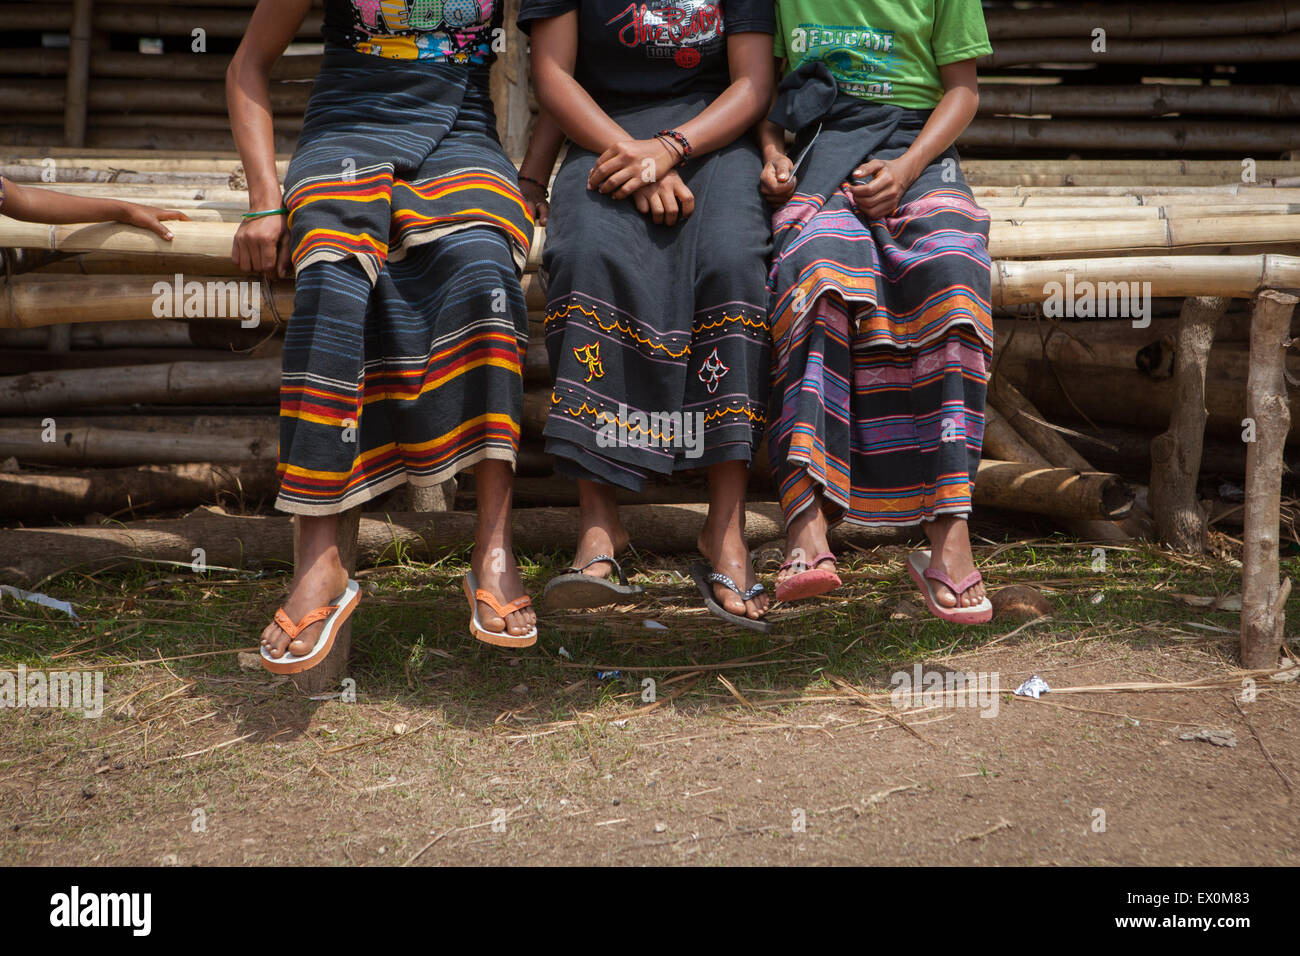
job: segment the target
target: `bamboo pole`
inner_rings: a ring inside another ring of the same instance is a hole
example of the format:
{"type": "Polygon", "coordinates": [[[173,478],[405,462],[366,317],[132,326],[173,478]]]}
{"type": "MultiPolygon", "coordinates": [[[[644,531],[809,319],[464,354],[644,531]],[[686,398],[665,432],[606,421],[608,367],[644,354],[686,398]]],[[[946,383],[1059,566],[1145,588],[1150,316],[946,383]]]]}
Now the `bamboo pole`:
{"type": "Polygon", "coordinates": [[[1168,429],[1153,440],[1151,447],[1152,466],[1149,497],[1159,542],[1180,552],[1198,554],[1204,551],[1207,531],[1206,514],[1201,510],[1197,488],[1206,421],[1205,394],[1206,371],[1217,323],[1226,310],[1229,301],[1225,298],[1195,297],[1186,299],[1179,323],[1175,354],[1173,408],[1168,429]]]}
{"type": "Polygon", "coordinates": [[[1284,449],[1291,421],[1282,359],[1290,339],[1291,316],[1300,300],[1295,296],[1267,290],[1258,296],[1252,324],[1251,358],[1247,392],[1247,422],[1253,424],[1254,434],[1247,451],[1245,525],[1243,535],[1243,579],[1241,629],[1241,656],[1245,667],[1276,666],[1280,652],[1285,618],[1284,604],[1291,585],[1288,578],[1279,584],[1280,506],[1284,449]]]}
{"type": "MultiPolygon", "coordinates": [[[[98,527],[13,529],[0,536],[0,580],[30,585],[63,570],[93,571],[159,561],[192,564],[194,546],[205,547],[208,566],[236,567],[290,565],[293,557],[293,530],[288,516],[236,516],[205,507],[181,519],[136,521],[98,527]]],[[[424,560],[460,551],[474,543],[477,519],[472,512],[451,511],[436,513],[371,512],[362,516],[358,530],[358,567],[395,559],[400,553],[424,560]]],[[[693,553],[708,507],[702,504],[667,505],[632,505],[621,508],[620,517],[634,541],[653,541],[657,554],[693,553]]],[[[519,509],[512,517],[514,544],[519,553],[547,554],[578,537],[578,508],[519,509]]],[[[746,540],[751,546],[784,537],[784,523],[778,503],[753,502],[746,506],[744,521],[746,540]]],[[[843,525],[831,532],[832,547],[870,547],[909,539],[913,532],[906,529],[873,529],[843,525]]]]}
{"type": "Polygon", "coordinates": [[[274,403],[278,401],[281,362],[278,358],[228,362],[182,362],[169,364],[128,366],[106,369],[70,370],[0,378],[0,414],[47,414],[71,409],[134,404],[274,403]]]}
{"type": "MultiPolygon", "coordinates": [[[[94,11],[93,28],[96,33],[125,33],[140,36],[189,36],[194,27],[202,27],[210,37],[231,38],[243,37],[252,12],[247,11],[222,9],[214,5],[200,9],[192,8],[175,9],[175,5],[124,5],[101,6],[94,11]]],[[[9,31],[42,32],[62,32],[68,28],[66,6],[48,3],[7,4],[4,14],[5,29],[9,31]]],[[[311,10],[295,35],[298,39],[310,42],[319,42],[323,16],[316,10],[311,10]]]]}
{"type": "MultiPolygon", "coordinates": [[[[68,69],[64,86],[66,99],[64,129],[65,146],[73,147],[83,146],[85,141],[89,77],[90,45],[92,29],[93,0],[73,0],[68,69]]],[[[4,96],[3,100],[13,106],[20,106],[27,101],[27,95],[4,96]]]]}
{"type": "MultiPolygon", "coordinates": [[[[0,519],[100,514],[115,515],[127,510],[156,511],[191,507],[230,496],[253,503],[274,493],[279,481],[272,461],[229,464],[194,463],[60,472],[56,474],[0,473],[0,519]]],[[[79,558],[74,554],[63,557],[74,565],[79,558]]],[[[184,563],[192,562],[192,554],[184,563]]]]}
{"type": "Polygon", "coordinates": [[[73,275],[48,278],[38,275],[17,276],[0,286],[0,328],[28,328],[64,323],[172,319],[205,319],[238,321],[246,327],[272,328],[276,312],[286,321],[293,309],[292,287],[285,281],[273,285],[273,311],[261,279],[198,275],[188,272],[169,275],[126,276],[73,275]]]}
{"type": "Polygon", "coordinates": [[[1092,27],[1068,38],[1009,39],[998,42],[992,55],[980,58],[977,63],[982,72],[1008,67],[1042,63],[1139,64],[1147,67],[1168,64],[1193,64],[1203,66],[1275,62],[1294,62],[1300,59],[1300,31],[1273,35],[1222,36],[1157,39],[1140,39],[1108,38],[1104,51],[1093,49],[1092,27]]]}
{"type": "MultiPolygon", "coordinates": [[[[1185,113],[1276,118],[1300,114],[1300,88],[1277,84],[1252,86],[1192,86],[1168,84],[1146,84],[1127,86],[1082,86],[999,84],[984,83],[980,88],[979,114],[1048,114],[1054,117],[1154,117],[1185,113]]],[[[1234,178],[1241,172],[1238,164],[1234,178]]]]}
{"type": "MultiPolygon", "coordinates": [[[[200,80],[223,81],[229,59],[218,55],[203,56],[186,53],[143,54],[123,52],[97,51],[91,61],[91,75],[96,78],[137,79],[171,82],[200,80]]],[[[67,74],[69,58],[67,50],[36,48],[0,49],[0,75],[63,77],[67,74]]],[[[297,81],[314,79],[319,72],[322,56],[289,54],[280,57],[271,70],[272,81],[297,81]]]]}
{"type": "Polygon", "coordinates": [[[15,457],[19,462],[45,465],[106,466],[180,463],[201,461],[214,462],[237,462],[275,459],[277,444],[257,437],[250,438],[139,431],[91,426],[79,428],[61,427],[57,424],[53,427],[0,427],[0,458],[15,457]]]}
{"type": "MultiPolygon", "coordinates": [[[[1026,438],[1025,434],[1016,428],[991,397],[985,408],[984,448],[986,453],[997,458],[1045,468],[1067,468],[1088,473],[1097,471],[1085,462],[1080,469],[1064,460],[1052,460],[1026,438]]],[[[1074,536],[1082,540],[1121,543],[1129,541],[1131,537],[1111,521],[1068,518],[1061,522],[1074,536]]],[[[1071,451],[1070,459],[1080,459],[1071,451]]]]}
{"type": "Polygon", "coordinates": [[[1054,294],[1046,287],[1054,281],[1063,284],[1058,294],[1064,297],[1067,276],[1073,276],[1074,287],[1082,293],[1086,281],[1096,292],[1109,297],[1116,283],[1136,283],[1143,292],[1148,281],[1152,297],[1183,297],[1203,295],[1250,299],[1259,288],[1300,288],[1300,257],[1265,254],[1250,256],[1158,256],[1110,257],[1091,259],[1057,259],[1027,262],[1000,260],[994,263],[992,287],[994,305],[1001,307],[1043,302],[1054,294]]]}
{"type": "MultiPolygon", "coordinates": [[[[1230,121],[1132,120],[1034,119],[982,117],[975,119],[959,138],[958,145],[967,148],[1010,150],[1028,148],[1059,149],[1104,149],[1120,151],[1239,152],[1244,156],[1260,152],[1279,152],[1300,148],[1300,134],[1295,123],[1275,123],[1230,121]]],[[[1217,180],[1207,176],[1201,185],[1211,185],[1217,180]]]]}
{"type": "MultiPolygon", "coordinates": [[[[1242,165],[1240,161],[1187,158],[1173,159],[1013,159],[964,158],[961,164],[963,173],[972,186],[989,185],[1005,177],[1016,177],[1024,174],[1055,175],[1127,175],[1133,183],[1178,183],[1183,177],[1213,175],[1239,182],[1242,165]]],[[[1255,171],[1263,178],[1300,175],[1300,162],[1258,159],[1255,171]]],[[[987,93],[1006,88],[1021,88],[1019,84],[1000,84],[981,81],[981,101],[987,93]]],[[[1052,86],[1047,89],[1076,89],[1072,87],[1052,86]]],[[[1135,89],[1151,89],[1144,85],[1135,89]]]]}
{"type": "Polygon", "coordinates": [[[985,14],[990,39],[999,41],[1045,37],[1090,36],[1095,27],[1105,28],[1108,37],[1129,38],[1207,37],[1282,33],[1300,28],[1300,3],[1295,0],[1265,0],[1265,2],[1202,4],[1176,3],[1106,7],[1084,5],[1038,8],[1030,12],[1019,9],[992,9],[985,14]]]}

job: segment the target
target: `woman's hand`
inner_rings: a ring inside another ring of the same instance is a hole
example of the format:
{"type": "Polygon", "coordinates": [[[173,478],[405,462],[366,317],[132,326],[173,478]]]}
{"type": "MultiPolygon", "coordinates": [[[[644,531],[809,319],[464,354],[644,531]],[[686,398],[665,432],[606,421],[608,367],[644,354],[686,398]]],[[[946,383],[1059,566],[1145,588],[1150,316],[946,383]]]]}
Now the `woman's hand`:
{"type": "Polygon", "coordinates": [[[242,272],[261,273],[269,279],[277,277],[284,278],[288,276],[290,264],[290,237],[285,214],[243,220],[235,234],[232,251],[232,259],[242,272]]]}
{"type": "Polygon", "coordinates": [[[520,180],[518,185],[527,207],[536,225],[545,227],[549,217],[549,202],[547,198],[547,191],[537,184],[526,180],[520,180]]]}
{"type": "Polygon", "coordinates": [[[784,152],[770,154],[760,176],[760,192],[769,203],[779,206],[789,201],[797,185],[797,178],[794,174],[794,163],[784,152]]]}
{"type": "Polygon", "coordinates": [[[599,156],[588,180],[588,189],[596,189],[617,199],[624,199],[646,186],[660,181],[676,166],[678,157],[668,146],[659,139],[644,140],[623,140],[612,145],[599,156]]]}
{"type": "Polygon", "coordinates": [[[870,179],[870,181],[852,186],[851,192],[859,209],[871,219],[880,219],[892,215],[896,210],[903,195],[919,175],[905,154],[893,160],[874,159],[854,170],[852,176],[856,179],[870,179]]]}
{"type": "Polygon", "coordinates": [[[693,194],[678,174],[674,171],[670,171],[658,181],[645,184],[632,195],[638,212],[649,215],[656,224],[673,226],[680,220],[688,218],[694,211],[695,203],[693,194]]]}

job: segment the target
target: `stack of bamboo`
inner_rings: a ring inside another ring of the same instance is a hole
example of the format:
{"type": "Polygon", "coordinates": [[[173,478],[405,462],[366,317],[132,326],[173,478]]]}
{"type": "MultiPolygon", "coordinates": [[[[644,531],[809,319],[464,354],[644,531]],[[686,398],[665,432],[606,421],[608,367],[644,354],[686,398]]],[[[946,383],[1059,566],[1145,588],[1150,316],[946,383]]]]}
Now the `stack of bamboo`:
{"type": "MultiPolygon", "coordinates": [[[[996,349],[984,460],[976,486],[976,506],[1047,515],[1083,539],[1112,543],[1151,530],[1143,512],[1149,501],[1160,540],[1193,550],[1204,544],[1205,520],[1197,487],[1202,468],[1246,479],[1247,578],[1256,582],[1252,607],[1276,601],[1278,514],[1286,442],[1300,416],[1286,392],[1285,377],[1300,382],[1300,363],[1285,348],[1300,332],[1293,324],[1294,297],[1273,290],[1300,289],[1300,188],[1275,185],[1192,185],[1224,175],[1218,164],[1151,165],[1125,185],[1086,162],[1057,167],[974,162],[969,169],[977,196],[991,213],[996,349]],[[1019,185],[1059,177],[1072,176],[1077,185],[1019,185]]],[[[234,157],[60,151],[54,158],[58,188],[184,208],[194,221],[174,224],[174,241],[116,224],[48,227],[0,219],[0,249],[6,250],[6,275],[0,290],[0,519],[29,521],[56,515],[166,511],[234,494],[246,508],[273,491],[280,331],[292,308],[291,283],[268,285],[236,275],[229,259],[231,237],[248,200],[234,157]],[[231,297],[214,315],[211,291],[226,285],[261,295],[260,323],[245,329],[231,297]]],[[[545,296],[535,273],[545,235],[539,232],[523,284],[531,315],[518,502],[524,506],[574,503],[572,483],[554,480],[539,437],[550,403],[542,329],[545,296]]],[[[27,151],[0,152],[0,173],[39,187],[47,165],[27,151]]],[[[654,487],[641,501],[699,502],[704,489],[677,480],[654,487]]],[[[755,497],[772,496],[762,465],[755,469],[755,497]]],[[[1254,632],[1269,635],[1278,615],[1260,614],[1254,632]]],[[[1300,173],[1288,164],[1274,169],[1281,181],[1300,173]]]]}
{"type": "MultiPolygon", "coordinates": [[[[246,28],[256,0],[153,0],[142,5],[90,0],[15,0],[0,7],[0,146],[59,147],[228,151],[235,148],[227,119],[224,80],[227,64],[246,28]]],[[[287,52],[273,68],[271,94],[277,150],[291,152],[299,134],[311,83],[320,68],[322,1],[314,0],[313,8],[287,52]]],[[[523,155],[531,120],[526,42],[511,26],[508,36],[519,41],[507,44],[491,82],[502,142],[513,155],[523,155]]],[[[519,0],[505,0],[506,23],[513,23],[519,0]]]]}
{"type": "Polygon", "coordinates": [[[1300,87],[1295,86],[1294,64],[1300,60],[1300,0],[1251,0],[1215,3],[1130,0],[1097,4],[992,0],[984,4],[994,54],[981,60],[981,115],[960,140],[971,155],[1025,155],[1029,151],[1132,154],[1147,151],[1267,158],[1300,149],[1300,87]]]}

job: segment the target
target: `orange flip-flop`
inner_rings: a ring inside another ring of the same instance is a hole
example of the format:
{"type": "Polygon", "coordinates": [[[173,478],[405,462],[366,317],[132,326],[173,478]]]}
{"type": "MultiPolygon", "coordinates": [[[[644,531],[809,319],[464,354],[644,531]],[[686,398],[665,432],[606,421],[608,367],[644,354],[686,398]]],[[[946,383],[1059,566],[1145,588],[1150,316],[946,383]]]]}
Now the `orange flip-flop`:
{"type": "Polygon", "coordinates": [[[531,598],[526,595],[504,604],[487,590],[479,588],[475,574],[472,570],[467,572],[463,582],[464,592],[470,605],[471,617],[469,628],[471,635],[483,642],[495,646],[517,648],[529,647],[536,643],[539,634],[535,624],[524,635],[513,635],[506,631],[492,631],[482,627],[477,610],[477,603],[482,602],[492,608],[504,621],[508,614],[532,605],[531,598]]]}
{"type": "Polygon", "coordinates": [[[271,658],[265,645],[261,649],[262,664],[269,671],[279,674],[294,674],[307,670],[321,663],[329,654],[336,634],[358,605],[360,597],[360,587],[356,581],[349,579],[344,590],[332,604],[323,606],[310,611],[295,623],[283,608],[277,610],[274,617],[275,622],[290,638],[292,643],[302,631],[321,620],[325,620],[325,624],[313,648],[308,654],[299,656],[287,652],[279,658],[271,658]]]}

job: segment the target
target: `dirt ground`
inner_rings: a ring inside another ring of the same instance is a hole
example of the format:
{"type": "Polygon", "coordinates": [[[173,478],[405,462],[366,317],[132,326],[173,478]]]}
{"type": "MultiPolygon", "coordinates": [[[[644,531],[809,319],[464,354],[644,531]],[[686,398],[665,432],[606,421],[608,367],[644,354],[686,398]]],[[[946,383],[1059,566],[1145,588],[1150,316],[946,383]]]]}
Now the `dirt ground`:
{"type": "MultiPolygon", "coordinates": [[[[46,582],[42,591],[77,602],[84,624],[31,604],[0,604],[0,665],[105,671],[104,717],[23,708],[0,711],[0,864],[258,865],[263,864],[664,864],[1295,865],[1299,863],[1300,681],[1261,680],[1246,703],[1234,660],[1235,613],[1189,606],[1178,594],[1224,596],[1239,586],[1230,558],[1189,561],[1150,551],[1116,549],[1100,573],[1081,547],[1057,540],[982,545],[979,558],[991,585],[1040,584],[1053,604],[1053,616],[1028,625],[1007,619],[958,632],[927,617],[901,570],[904,548],[881,548],[847,561],[844,592],[809,608],[777,609],[779,636],[748,635],[713,624],[696,607],[681,562],[644,556],[636,563],[653,597],[637,610],[547,615],[538,647],[517,653],[478,646],[467,636],[457,589],[464,556],[431,566],[406,564],[368,572],[353,661],[356,700],[308,700],[242,655],[287,580],[212,571],[206,579],[148,571],[46,582]],[[927,671],[981,672],[998,678],[999,693],[975,707],[952,698],[902,710],[890,700],[891,675],[919,664],[927,671]],[[1054,689],[1038,701],[1011,696],[1012,689],[1036,673],[1054,689]],[[1231,731],[1235,747],[1179,738],[1203,730],[1231,731]],[[645,678],[654,680],[655,704],[643,700],[645,678]],[[1134,683],[1143,690],[1075,690],[1134,683]]],[[[535,592],[562,561],[559,555],[526,569],[535,592]]]]}

